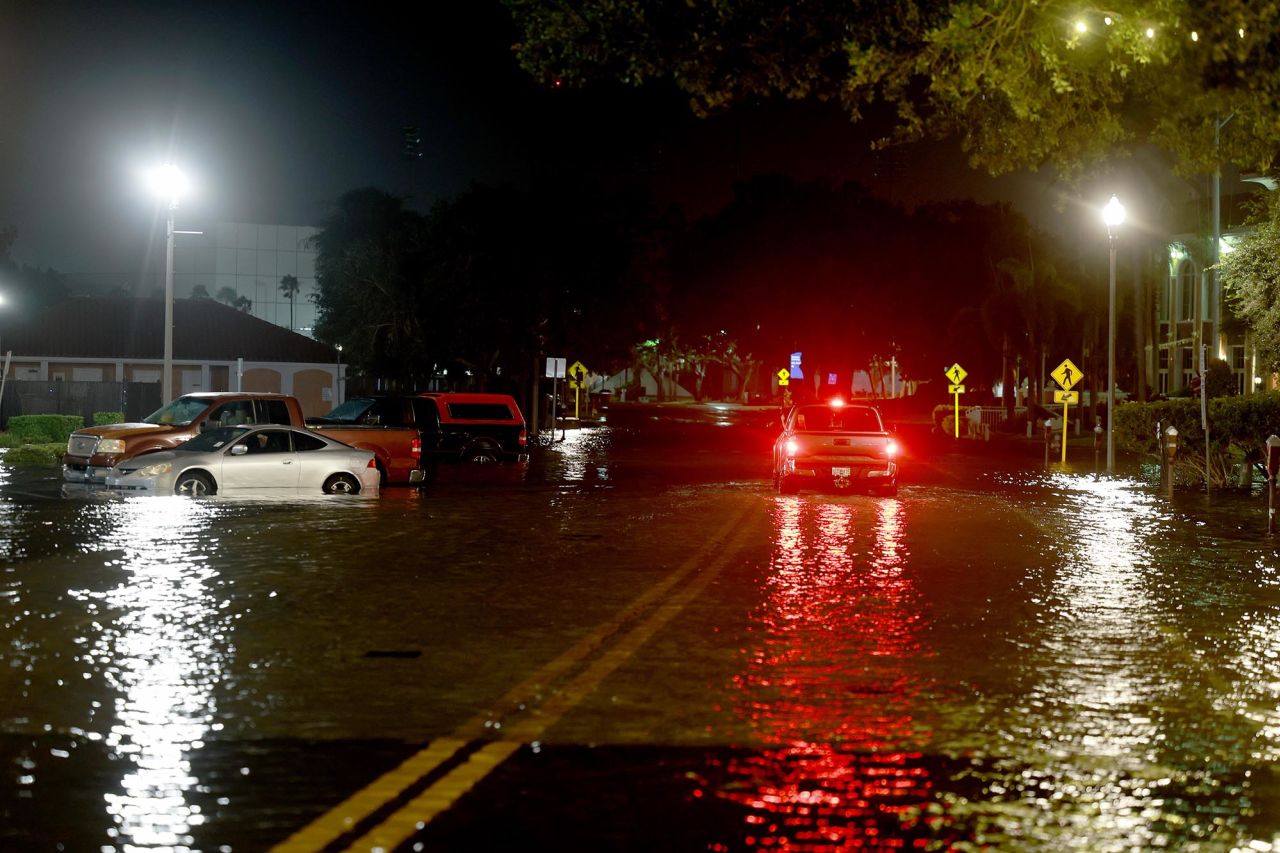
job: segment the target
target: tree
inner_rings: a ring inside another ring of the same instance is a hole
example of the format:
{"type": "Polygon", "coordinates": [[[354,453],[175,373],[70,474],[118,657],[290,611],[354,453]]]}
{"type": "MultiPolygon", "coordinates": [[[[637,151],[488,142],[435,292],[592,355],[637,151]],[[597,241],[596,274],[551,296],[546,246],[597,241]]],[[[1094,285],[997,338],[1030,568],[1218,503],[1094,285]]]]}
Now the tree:
{"type": "Polygon", "coordinates": [[[215,298],[219,301],[224,303],[230,306],[235,307],[238,299],[240,298],[236,289],[230,286],[222,286],[217,292],[215,298]]]}
{"type": "Polygon", "coordinates": [[[1280,194],[1268,193],[1264,201],[1258,205],[1251,217],[1252,230],[1241,239],[1234,250],[1224,255],[1219,263],[1221,279],[1226,300],[1236,316],[1248,326],[1255,353],[1264,371],[1270,374],[1280,370],[1280,194]]]}
{"type": "Polygon", "coordinates": [[[300,285],[296,276],[288,274],[281,278],[279,285],[279,291],[288,298],[290,303],[290,331],[294,326],[294,303],[296,296],[300,290],[300,285]]]}
{"type": "Polygon", "coordinates": [[[204,284],[198,284],[192,287],[191,298],[194,299],[209,299],[210,295],[207,288],[204,284]]]}
{"type": "Polygon", "coordinates": [[[973,166],[995,174],[1050,164],[1069,176],[1078,176],[1086,162],[1111,158],[1123,147],[1152,143],[1173,155],[1183,174],[1206,172],[1223,161],[1257,169],[1269,164],[1280,143],[1280,62],[1273,47],[1280,25],[1272,4],[1233,0],[1119,0],[1104,8],[992,0],[862,0],[815,0],[802,4],[738,0],[704,3],[629,1],[583,4],[549,0],[506,0],[521,38],[514,48],[521,66],[549,86],[574,86],[601,77],[635,85],[666,78],[688,96],[695,113],[708,114],[736,104],[773,96],[838,100],[854,120],[887,106],[896,116],[879,144],[957,135],[973,166]],[[1234,117],[1216,141],[1214,131],[1227,116],[1234,117]]]}
{"type": "Polygon", "coordinates": [[[13,316],[28,315],[65,300],[71,292],[64,275],[51,268],[43,268],[17,263],[10,254],[18,238],[18,229],[12,225],[0,226],[0,284],[4,285],[1,295],[8,306],[5,312],[13,316]]]}

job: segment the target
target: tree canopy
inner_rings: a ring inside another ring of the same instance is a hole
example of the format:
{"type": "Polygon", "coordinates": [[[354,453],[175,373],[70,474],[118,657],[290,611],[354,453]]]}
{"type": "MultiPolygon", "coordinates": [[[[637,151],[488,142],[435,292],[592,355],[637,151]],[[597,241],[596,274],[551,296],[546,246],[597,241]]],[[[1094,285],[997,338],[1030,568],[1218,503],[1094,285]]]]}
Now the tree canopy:
{"type": "Polygon", "coordinates": [[[1232,251],[1223,255],[1219,265],[1225,298],[1235,315],[1249,326],[1256,355],[1267,372],[1280,371],[1280,194],[1269,192],[1252,217],[1252,230],[1242,238],[1232,251]]]}
{"type": "Polygon", "coordinates": [[[1170,153],[1182,174],[1205,172],[1218,163],[1267,168],[1280,144],[1280,23],[1274,4],[1233,0],[1124,0],[1104,6],[1022,0],[814,0],[801,4],[754,0],[617,0],[583,3],[560,0],[505,0],[520,34],[514,51],[525,70],[551,86],[577,86],[602,77],[633,85],[666,79],[687,95],[695,112],[707,114],[747,100],[774,97],[838,100],[853,120],[864,118],[877,103],[888,106],[897,118],[877,144],[947,136],[958,136],[973,166],[993,174],[1050,165],[1069,177],[1079,175],[1087,163],[1112,157],[1131,145],[1153,144],[1170,153]]]}

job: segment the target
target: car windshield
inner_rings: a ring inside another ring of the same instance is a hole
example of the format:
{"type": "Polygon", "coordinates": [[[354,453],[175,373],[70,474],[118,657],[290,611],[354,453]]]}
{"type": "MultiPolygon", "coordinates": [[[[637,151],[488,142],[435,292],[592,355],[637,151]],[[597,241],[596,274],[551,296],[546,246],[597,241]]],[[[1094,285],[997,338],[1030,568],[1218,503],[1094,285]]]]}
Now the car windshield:
{"type": "Polygon", "coordinates": [[[369,398],[351,398],[323,416],[325,420],[356,422],[370,409],[374,401],[369,398]]]}
{"type": "Polygon", "coordinates": [[[144,418],[144,423],[171,425],[187,425],[191,423],[201,414],[209,408],[210,402],[206,399],[191,397],[180,397],[144,418]]]}
{"type": "Polygon", "coordinates": [[[882,427],[874,410],[864,407],[842,407],[819,405],[803,406],[797,413],[795,424],[797,430],[810,431],[881,432],[882,427]]]}
{"type": "Polygon", "coordinates": [[[214,451],[224,447],[246,434],[250,428],[246,426],[236,426],[234,427],[221,427],[208,429],[180,445],[177,449],[184,451],[199,452],[205,452],[214,451]]]}

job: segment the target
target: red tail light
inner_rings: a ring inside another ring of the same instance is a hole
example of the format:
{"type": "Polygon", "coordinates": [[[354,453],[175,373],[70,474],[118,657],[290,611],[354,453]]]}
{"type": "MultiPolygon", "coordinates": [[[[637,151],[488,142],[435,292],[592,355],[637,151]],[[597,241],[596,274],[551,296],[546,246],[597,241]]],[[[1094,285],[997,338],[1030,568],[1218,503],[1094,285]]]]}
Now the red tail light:
{"type": "Polygon", "coordinates": [[[527,444],[527,435],[526,431],[523,427],[519,432],[518,439],[518,445],[521,447],[525,447],[527,444]]]}
{"type": "Polygon", "coordinates": [[[799,443],[794,439],[788,439],[785,446],[788,457],[794,457],[799,449],[799,443]]]}
{"type": "Polygon", "coordinates": [[[411,455],[416,459],[421,457],[421,437],[415,437],[412,442],[411,447],[411,455]]]}
{"type": "Polygon", "coordinates": [[[376,469],[377,465],[376,458],[370,457],[366,466],[367,468],[376,469]]]}
{"type": "Polygon", "coordinates": [[[895,458],[899,451],[898,445],[893,439],[888,439],[886,443],[885,452],[886,456],[890,458],[895,458]]]}

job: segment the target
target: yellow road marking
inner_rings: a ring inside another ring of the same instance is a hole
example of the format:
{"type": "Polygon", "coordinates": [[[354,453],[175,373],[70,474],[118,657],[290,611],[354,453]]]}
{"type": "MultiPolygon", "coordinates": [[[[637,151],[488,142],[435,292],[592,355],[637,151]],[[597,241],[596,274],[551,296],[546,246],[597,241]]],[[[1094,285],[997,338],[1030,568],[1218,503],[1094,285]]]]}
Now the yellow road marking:
{"type": "Polygon", "coordinates": [[[446,810],[494,768],[526,743],[540,739],[544,733],[599,685],[601,681],[623,664],[661,628],[677,615],[715,579],[740,546],[748,531],[740,531],[732,547],[726,548],[705,567],[695,580],[659,607],[553,696],[509,729],[504,741],[488,744],[471,757],[469,761],[452,771],[349,846],[346,851],[392,851],[405,842],[437,815],[446,810]]]}
{"type": "Polygon", "coordinates": [[[392,770],[381,776],[315,821],[272,848],[275,851],[312,851],[320,849],[344,833],[350,831],[356,824],[449,758],[466,745],[466,741],[450,738],[442,738],[435,741],[392,770]]]}
{"type": "Polygon", "coordinates": [[[449,808],[497,766],[520,748],[523,744],[514,740],[489,743],[473,754],[466,762],[455,768],[349,847],[348,850],[388,851],[393,850],[438,815],[449,808]]]}
{"type": "MultiPolygon", "coordinates": [[[[613,616],[554,659],[507,692],[498,702],[499,713],[476,715],[459,726],[452,737],[437,739],[402,763],[271,849],[272,853],[298,853],[322,849],[401,794],[407,788],[449,760],[469,742],[492,732],[494,718],[521,711],[521,703],[532,706],[531,698],[605,644],[608,638],[697,570],[702,569],[703,576],[673,600],[681,602],[673,611],[671,602],[665,603],[621,641],[629,651],[620,656],[611,651],[540,706],[539,711],[556,708],[549,722],[541,722],[539,732],[583,698],[596,683],[623,662],[644,640],[633,639],[652,621],[659,620],[643,634],[645,640],[670,619],[719,572],[732,549],[723,548],[752,506],[747,504],[674,571],[644,591],[613,616]],[[600,672],[592,681],[586,674],[600,672]],[[723,549],[718,557],[711,557],[717,549],[723,549]],[[601,661],[611,662],[602,670],[601,661]],[[566,703],[569,695],[577,697],[566,703]]],[[[433,817],[448,806],[430,812],[442,790],[457,790],[449,804],[524,743],[527,726],[517,727],[521,737],[487,745],[349,848],[372,849],[364,846],[383,826],[402,824],[401,814],[413,814],[411,834],[427,812],[433,817]],[[503,758],[486,765],[486,760],[510,746],[503,758]],[[425,811],[412,810],[415,803],[425,811]],[[466,781],[464,789],[455,787],[466,781]]]]}

